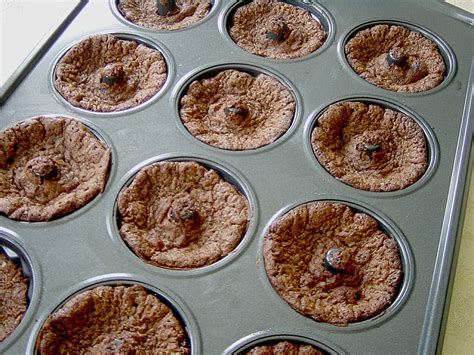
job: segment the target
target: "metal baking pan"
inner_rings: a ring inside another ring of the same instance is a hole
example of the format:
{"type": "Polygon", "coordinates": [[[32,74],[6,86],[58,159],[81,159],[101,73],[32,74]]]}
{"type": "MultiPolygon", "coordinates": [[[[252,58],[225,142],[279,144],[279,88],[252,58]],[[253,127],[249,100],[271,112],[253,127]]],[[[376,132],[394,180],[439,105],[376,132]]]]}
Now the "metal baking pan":
{"type": "Polygon", "coordinates": [[[446,303],[449,299],[453,265],[456,258],[469,170],[472,130],[474,73],[472,39],[472,16],[438,1],[361,1],[315,0],[287,1],[313,9],[330,34],[322,47],[307,57],[285,61],[262,58],[242,51],[227,34],[227,16],[242,0],[215,0],[210,14],[202,21],[187,29],[170,32],[148,30],[130,24],[121,18],[114,0],[89,2],[0,108],[2,129],[15,122],[40,115],[63,115],[80,119],[101,136],[112,148],[112,167],[105,191],[78,211],[52,222],[30,223],[19,222],[0,216],[2,240],[20,253],[29,266],[33,280],[29,308],[19,327],[0,347],[0,352],[7,354],[33,353],[37,334],[48,314],[77,292],[100,283],[141,283],[168,302],[186,324],[193,354],[217,354],[238,352],[264,340],[287,339],[313,344],[330,353],[368,354],[435,353],[440,350],[444,328],[446,303]],[[262,248],[263,234],[272,220],[295,205],[314,200],[341,201],[376,218],[399,242],[405,269],[404,282],[395,302],[382,314],[372,319],[342,327],[317,322],[296,312],[276,294],[266,276],[263,264],[262,248]],[[162,159],[185,160],[194,159],[216,168],[249,198],[252,212],[248,232],[234,253],[213,265],[193,270],[161,269],[143,262],[131,252],[118,235],[116,201],[118,194],[140,167],[162,159]],[[318,164],[311,150],[309,138],[316,117],[326,106],[343,99],[358,99],[397,108],[414,116],[427,135],[430,151],[429,170],[420,181],[401,191],[381,193],[361,191],[336,180],[318,164]],[[297,104],[296,116],[289,130],[273,144],[251,151],[226,151],[208,146],[190,135],[179,119],[179,99],[191,79],[228,66],[264,72],[282,80],[294,94],[297,104]],[[72,107],[57,94],[52,84],[55,64],[67,48],[84,38],[99,33],[113,33],[156,45],[165,55],[169,71],[168,81],[158,95],[139,108],[115,113],[93,113],[72,107]],[[448,71],[444,83],[427,92],[411,94],[395,93],[376,87],[359,78],[346,63],[343,48],[346,40],[357,29],[376,22],[399,23],[416,28],[433,37],[442,48],[448,71]]]}

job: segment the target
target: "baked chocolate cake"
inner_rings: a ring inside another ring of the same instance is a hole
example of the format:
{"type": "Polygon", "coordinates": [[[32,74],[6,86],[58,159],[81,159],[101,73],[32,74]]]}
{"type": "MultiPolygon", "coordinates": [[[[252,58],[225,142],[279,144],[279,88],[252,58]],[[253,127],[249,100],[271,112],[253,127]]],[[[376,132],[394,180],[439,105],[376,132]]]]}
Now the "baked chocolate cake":
{"type": "Polygon", "coordinates": [[[27,302],[28,281],[23,275],[20,267],[19,267],[8,257],[4,254],[2,249],[0,247],[0,342],[2,342],[14,331],[21,321],[27,309],[27,302]]]}
{"type": "Polygon", "coordinates": [[[344,325],[376,316],[385,310],[392,302],[396,295],[402,276],[402,266],[397,244],[394,239],[383,232],[379,227],[375,219],[363,213],[355,212],[349,207],[341,203],[321,202],[311,202],[296,207],[272,223],[265,235],[263,248],[264,254],[265,268],[270,281],[276,291],[289,305],[302,314],[320,321],[338,325],[344,325]]]}
{"type": "Polygon", "coordinates": [[[360,189],[372,191],[390,191],[403,189],[417,181],[426,171],[428,163],[427,142],[422,129],[413,119],[402,113],[373,104],[367,104],[360,102],[344,101],[329,106],[325,112],[320,116],[312,133],[311,140],[314,153],[323,167],[336,178],[347,184],[360,189]]]}
{"type": "Polygon", "coordinates": [[[397,92],[420,92],[434,88],[443,81],[446,69],[445,63],[435,43],[418,32],[410,30],[404,26],[380,24],[357,32],[346,44],[345,49],[348,62],[358,75],[369,82],[382,88],[397,92]]]}
{"type": "Polygon", "coordinates": [[[167,354],[187,354],[191,353],[187,338],[185,327],[176,317],[171,309],[160,301],[157,297],[138,285],[130,286],[99,286],[76,295],[48,317],[41,330],[37,339],[36,348],[40,354],[167,354]]]}
{"type": "Polygon", "coordinates": [[[281,341],[276,343],[272,344],[256,346],[243,354],[250,355],[301,355],[324,355],[325,353],[308,344],[302,344],[289,341],[281,341]]]}
{"type": "Polygon", "coordinates": [[[171,31],[186,28],[193,25],[205,17],[209,12],[211,8],[211,0],[118,0],[118,8],[122,15],[128,20],[140,26],[156,30],[171,31]]]}
{"type": "Polygon", "coordinates": [[[49,220],[63,216],[83,206],[104,190],[111,164],[111,150],[96,137],[92,131],[79,121],[70,118],[41,116],[14,124],[0,132],[0,211],[12,219],[32,222],[49,220]]]}
{"type": "Polygon", "coordinates": [[[255,76],[238,70],[231,69],[222,71],[213,77],[193,81],[181,99],[180,117],[183,123],[189,132],[201,141],[215,147],[230,150],[249,150],[258,148],[269,144],[276,140],[287,131],[291,124],[295,114],[295,99],[289,90],[278,80],[266,74],[259,74],[255,76]]]}
{"type": "Polygon", "coordinates": [[[317,50],[324,42],[327,35],[319,22],[307,11],[300,7],[285,2],[274,0],[255,0],[250,3],[239,7],[233,16],[229,33],[234,42],[248,52],[265,57],[277,59],[289,59],[303,57],[317,50]]]}
{"type": "Polygon", "coordinates": [[[158,51],[132,40],[121,39],[112,35],[98,35],[87,38],[70,48],[56,65],[54,86],[61,96],[74,106],[95,112],[107,112],[120,111],[138,106],[151,98],[161,89],[167,79],[167,67],[162,54],[158,51]]]}
{"type": "Polygon", "coordinates": [[[249,211],[248,202],[235,187],[225,181],[214,171],[206,168],[195,162],[181,162],[163,161],[146,167],[140,170],[130,185],[122,190],[118,198],[118,210],[121,216],[120,234],[134,252],[144,261],[156,266],[177,269],[196,268],[212,264],[232,252],[240,242],[246,232],[249,219],[249,211]]]}

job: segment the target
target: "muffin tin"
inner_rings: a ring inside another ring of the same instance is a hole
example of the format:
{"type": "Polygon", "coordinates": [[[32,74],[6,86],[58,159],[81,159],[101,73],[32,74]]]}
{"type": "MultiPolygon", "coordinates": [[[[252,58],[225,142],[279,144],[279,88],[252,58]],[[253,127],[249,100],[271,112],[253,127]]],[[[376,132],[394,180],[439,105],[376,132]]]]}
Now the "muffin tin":
{"type": "Polygon", "coordinates": [[[30,261],[33,289],[27,313],[15,332],[0,345],[0,352],[7,354],[35,353],[34,346],[40,327],[50,313],[78,291],[102,283],[141,283],[170,304],[186,324],[193,354],[235,353],[259,342],[288,339],[312,344],[330,353],[434,353],[443,339],[445,303],[449,300],[452,266],[456,256],[469,169],[472,126],[473,47],[465,45],[472,39],[472,17],[438,1],[390,2],[375,5],[369,0],[359,0],[356,6],[343,1],[316,0],[286,1],[325,14],[323,24],[330,31],[325,44],[315,52],[303,58],[288,60],[267,59],[247,53],[233,42],[227,32],[229,14],[245,0],[215,0],[208,16],[190,28],[169,32],[146,30],[130,24],[117,13],[115,0],[89,2],[1,108],[1,128],[25,119],[41,115],[62,115],[90,122],[112,148],[112,167],[105,191],[81,209],[55,221],[34,223],[19,222],[0,216],[0,233],[30,261]],[[393,305],[377,317],[343,327],[317,322],[296,312],[277,295],[267,278],[263,264],[262,245],[265,231],[273,220],[294,206],[316,200],[340,201],[373,216],[399,243],[405,272],[401,288],[393,305]],[[117,233],[116,197],[140,167],[162,159],[195,160],[216,168],[221,175],[239,188],[250,199],[251,219],[247,233],[235,252],[211,266],[190,270],[168,270],[145,264],[128,249],[117,233]],[[336,180],[319,165],[312,152],[309,138],[316,118],[328,105],[342,100],[357,100],[380,103],[410,114],[422,127],[428,139],[430,158],[428,170],[420,180],[404,190],[384,193],[358,190],[336,180]],[[297,111],[290,129],[273,144],[251,151],[228,151],[208,146],[189,134],[179,119],[179,100],[190,80],[204,73],[227,67],[264,71],[284,81],[297,99],[297,111]],[[156,45],[165,56],[169,72],[167,82],[155,98],[134,109],[110,113],[97,113],[75,108],[59,97],[52,84],[55,64],[65,50],[86,37],[100,33],[111,33],[156,45]],[[394,93],[369,84],[355,74],[345,60],[344,44],[354,31],[375,23],[401,23],[428,32],[441,47],[448,69],[446,78],[439,86],[426,92],[410,94],[394,93]]]}

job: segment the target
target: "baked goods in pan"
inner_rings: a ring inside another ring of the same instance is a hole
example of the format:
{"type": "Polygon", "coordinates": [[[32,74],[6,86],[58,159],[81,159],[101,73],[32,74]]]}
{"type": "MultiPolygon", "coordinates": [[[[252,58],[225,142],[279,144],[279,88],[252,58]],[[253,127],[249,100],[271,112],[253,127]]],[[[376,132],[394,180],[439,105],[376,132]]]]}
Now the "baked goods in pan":
{"type": "Polygon", "coordinates": [[[443,81],[446,70],[446,66],[436,44],[418,32],[399,25],[379,24],[359,31],[345,44],[345,51],[348,62],[358,75],[369,82],[382,88],[397,92],[420,92],[434,88],[443,81]]]}
{"type": "Polygon", "coordinates": [[[344,325],[376,316],[385,310],[395,298],[402,276],[402,264],[396,241],[381,229],[375,219],[364,213],[357,212],[342,203],[326,202],[319,201],[307,203],[294,208],[271,224],[265,235],[263,245],[265,268],[269,279],[275,290],[289,305],[302,314],[318,321],[339,325],[344,325]]]}
{"type": "Polygon", "coordinates": [[[196,268],[212,264],[232,252],[240,242],[246,232],[249,219],[249,208],[247,199],[232,185],[221,178],[217,172],[207,168],[196,162],[188,161],[179,162],[163,161],[148,166],[139,171],[130,185],[122,190],[118,198],[118,211],[120,215],[120,235],[137,255],[146,262],[156,266],[177,269],[196,268]]]}
{"type": "Polygon", "coordinates": [[[246,355],[275,355],[279,354],[281,355],[285,354],[294,355],[301,355],[305,354],[310,355],[321,355],[326,354],[311,345],[307,344],[296,343],[292,341],[281,341],[266,345],[259,345],[252,348],[244,353],[246,355]]]}
{"type": "Polygon", "coordinates": [[[125,286],[115,286],[103,285],[77,294],[49,316],[41,329],[36,342],[36,350],[41,354],[122,354],[129,353],[146,354],[150,353],[159,354],[187,354],[191,352],[188,342],[185,327],[178,319],[170,308],[159,300],[156,296],[139,285],[125,286]]]}
{"type": "Polygon", "coordinates": [[[360,189],[372,191],[390,191],[403,189],[417,181],[426,171],[428,163],[428,155],[426,139],[422,129],[415,120],[403,113],[375,104],[367,104],[362,102],[344,101],[329,106],[318,119],[311,137],[312,148],[317,158],[323,167],[336,178],[347,184],[360,189]]]}
{"type": "Polygon", "coordinates": [[[281,1],[273,0],[254,0],[248,4],[238,7],[231,19],[231,23],[229,33],[234,42],[248,52],[261,56],[276,59],[289,59],[303,57],[317,50],[325,41],[327,34],[318,21],[306,10],[301,7],[281,1]]]}
{"type": "Polygon", "coordinates": [[[66,215],[83,206],[104,190],[108,177],[111,161],[111,150],[91,130],[82,123],[72,118],[39,116],[15,124],[0,131],[0,211],[12,219],[31,222],[46,221],[66,215]]]}
{"type": "Polygon", "coordinates": [[[78,43],[66,52],[56,65],[54,76],[54,86],[61,96],[73,106],[91,111],[102,112],[109,112],[120,111],[137,106],[147,101],[161,89],[167,79],[167,66],[161,53],[157,50],[149,47],[134,40],[126,40],[110,34],[105,34],[90,37],[78,43]]]}
{"type": "Polygon", "coordinates": [[[174,30],[183,29],[193,25],[205,17],[209,12],[211,8],[211,0],[119,0],[117,5],[119,10],[124,17],[131,22],[143,27],[156,30],[170,31],[174,30]]]}
{"type": "Polygon", "coordinates": [[[28,302],[27,297],[28,285],[28,281],[23,275],[21,268],[3,252],[2,248],[0,248],[0,342],[3,342],[14,331],[21,321],[27,309],[28,302]]]}
{"type": "Polygon", "coordinates": [[[193,81],[181,99],[180,116],[184,125],[191,134],[201,141],[215,147],[230,150],[251,150],[267,145],[275,141],[288,130],[294,118],[296,105],[294,97],[289,90],[278,79],[266,74],[252,75],[246,72],[234,69],[227,69],[212,77],[193,81]]]}

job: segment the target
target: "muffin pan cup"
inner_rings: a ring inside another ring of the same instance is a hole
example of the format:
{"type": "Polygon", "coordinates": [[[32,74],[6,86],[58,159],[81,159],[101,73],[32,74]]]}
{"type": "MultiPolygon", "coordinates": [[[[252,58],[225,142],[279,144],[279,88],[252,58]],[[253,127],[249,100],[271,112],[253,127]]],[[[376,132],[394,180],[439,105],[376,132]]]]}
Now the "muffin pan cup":
{"type": "Polygon", "coordinates": [[[32,318],[36,312],[41,290],[41,285],[40,268],[36,260],[26,248],[25,250],[24,242],[12,231],[0,227],[0,252],[19,267],[23,276],[27,282],[27,308],[19,323],[9,336],[0,343],[0,352],[2,352],[15,342],[28,327],[32,320],[32,318]]]}
{"type": "Polygon", "coordinates": [[[168,306],[183,328],[186,334],[186,342],[190,349],[192,349],[192,354],[196,354],[200,352],[200,339],[199,332],[194,319],[187,308],[181,305],[179,298],[171,293],[163,285],[156,285],[156,281],[151,284],[149,280],[138,275],[123,273],[111,274],[103,275],[86,280],[77,284],[63,294],[59,302],[52,309],[46,310],[41,313],[33,331],[34,335],[30,337],[30,341],[28,345],[27,353],[39,353],[35,349],[38,336],[49,315],[59,310],[67,302],[74,297],[88,290],[101,286],[123,286],[128,287],[134,285],[142,286],[148,293],[158,298],[160,302],[168,306]]]}
{"type": "Polygon", "coordinates": [[[472,39],[472,17],[436,0],[377,3],[361,0],[355,6],[341,0],[304,0],[291,2],[324,8],[330,20],[328,40],[320,49],[307,57],[289,60],[274,60],[255,56],[237,47],[227,34],[226,14],[242,1],[214,1],[213,9],[205,19],[188,29],[170,32],[143,30],[117,18],[111,0],[89,2],[34,68],[0,108],[1,129],[26,118],[42,115],[64,115],[90,122],[106,139],[112,150],[112,167],[105,191],[79,211],[50,222],[23,223],[0,216],[0,231],[6,231],[12,241],[23,247],[29,256],[33,256],[32,271],[39,297],[34,294],[25,318],[12,338],[0,345],[0,352],[6,354],[33,353],[37,334],[43,320],[67,298],[85,287],[106,280],[136,280],[169,296],[171,302],[183,311],[183,318],[193,324],[188,329],[194,354],[234,353],[258,337],[298,338],[310,342],[331,353],[365,354],[369,353],[435,353],[442,342],[446,307],[452,283],[452,266],[455,262],[468,180],[472,134],[472,101],[474,77],[472,39]],[[377,218],[404,241],[409,261],[403,277],[410,279],[398,304],[375,318],[341,327],[315,321],[296,312],[273,289],[265,273],[261,248],[266,228],[283,211],[302,203],[317,200],[334,200],[349,204],[377,218]],[[157,160],[190,158],[223,168],[250,196],[253,212],[251,227],[235,252],[219,265],[201,270],[163,270],[144,263],[121,242],[115,223],[116,197],[138,168],[157,160]],[[423,178],[405,190],[383,193],[361,191],[338,181],[317,164],[308,138],[316,116],[332,103],[346,99],[380,102],[409,113],[422,126],[430,144],[430,165],[423,178]],[[189,79],[208,69],[228,66],[264,69],[285,80],[297,99],[297,115],[289,131],[274,144],[252,151],[226,151],[203,144],[188,133],[179,119],[179,100],[189,79]],[[163,49],[171,74],[165,86],[157,96],[138,109],[111,114],[101,114],[76,109],[57,97],[51,82],[55,63],[65,50],[85,37],[100,33],[116,33],[139,37],[163,49]],[[359,79],[345,60],[344,43],[355,30],[377,22],[401,23],[429,31],[449,53],[448,72],[444,82],[433,90],[414,94],[390,92],[359,79]]]}

